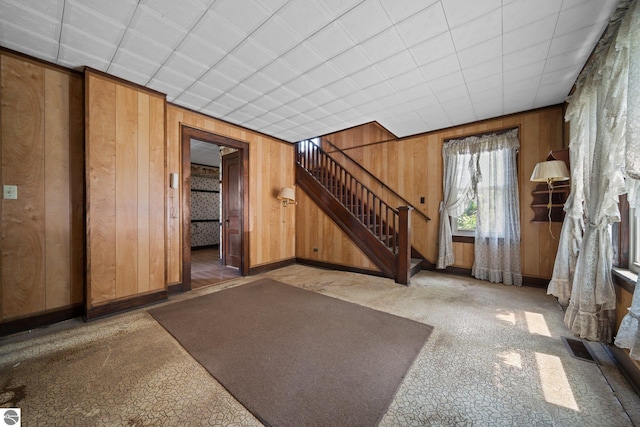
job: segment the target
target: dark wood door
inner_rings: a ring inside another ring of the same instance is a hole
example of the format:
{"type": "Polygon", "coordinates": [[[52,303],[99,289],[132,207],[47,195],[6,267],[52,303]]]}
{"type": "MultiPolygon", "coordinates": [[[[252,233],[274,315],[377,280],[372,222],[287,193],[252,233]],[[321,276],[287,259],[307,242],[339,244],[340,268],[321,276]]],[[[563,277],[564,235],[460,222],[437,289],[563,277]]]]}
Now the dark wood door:
{"type": "Polygon", "coordinates": [[[237,151],[222,157],[222,199],[223,263],[229,266],[241,268],[242,252],[242,200],[241,169],[240,152],[237,151]]]}

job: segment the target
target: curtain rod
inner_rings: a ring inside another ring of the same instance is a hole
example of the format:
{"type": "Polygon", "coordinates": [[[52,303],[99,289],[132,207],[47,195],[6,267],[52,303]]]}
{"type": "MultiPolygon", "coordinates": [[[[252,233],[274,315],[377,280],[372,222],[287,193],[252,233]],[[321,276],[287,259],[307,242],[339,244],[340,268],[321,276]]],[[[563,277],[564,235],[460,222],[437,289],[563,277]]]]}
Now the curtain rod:
{"type": "Polygon", "coordinates": [[[472,134],[464,136],[452,138],[444,139],[443,142],[446,143],[451,141],[460,140],[472,137],[479,137],[477,138],[494,135],[496,136],[500,135],[505,134],[514,130],[518,130],[520,127],[516,126],[508,128],[502,129],[495,131],[472,134]]]}

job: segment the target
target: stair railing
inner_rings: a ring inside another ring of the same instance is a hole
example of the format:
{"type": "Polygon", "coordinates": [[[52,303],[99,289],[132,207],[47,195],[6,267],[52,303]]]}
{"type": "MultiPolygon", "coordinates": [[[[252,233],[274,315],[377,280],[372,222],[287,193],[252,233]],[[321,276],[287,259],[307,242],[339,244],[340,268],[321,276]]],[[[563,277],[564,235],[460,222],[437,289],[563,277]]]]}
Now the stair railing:
{"type": "Polygon", "coordinates": [[[317,145],[309,139],[296,143],[296,162],[310,174],[382,242],[394,255],[398,255],[398,235],[400,224],[398,210],[389,205],[317,145]]]}

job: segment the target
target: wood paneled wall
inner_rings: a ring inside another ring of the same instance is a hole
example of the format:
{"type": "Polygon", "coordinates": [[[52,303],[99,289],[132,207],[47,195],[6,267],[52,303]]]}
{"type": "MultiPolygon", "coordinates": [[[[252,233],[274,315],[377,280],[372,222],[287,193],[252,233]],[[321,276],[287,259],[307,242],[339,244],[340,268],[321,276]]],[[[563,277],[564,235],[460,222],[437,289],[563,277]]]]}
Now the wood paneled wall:
{"type": "Polygon", "coordinates": [[[87,251],[87,310],[121,299],[166,289],[165,269],[165,189],[168,185],[165,172],[165,99],[162,95],[142,89],[88,69],[85,73],[86,107],[87,251]]]}
{"type": "MultiPolygon", "coordinates": [[[[280,189],[285,186],[295,186],[294,145],[170,104],[167,109],[167,173],[181,172],[181,132],[180,128],[182,124],[249,144],[249,224],[245,224],[245,235],[249,240],[249,267],[251,268],[291,259],[295,257],[295,236],[296,226],[295,207],[284,208],[276,197],[280,189]]],[[[180,202],[181,198],[180,189],[170,190],[167,202],[167,264],[169,285],[181,282],[182,239],[180,202]]]]}
{"type": "Polygon", "coordinates": [[[83,193],[83,80],[81,75],[50,66],[0,50],[1,153],[2,185],[17,185],[18,198],[14,200],[0,199],[1,210],[0,321],[22,318],[79,305],[83,298],[83,262],[84,254],[83,193]]]}
{"type": "MultiPolygon", "coordinates": [[[[423,221],[420,216],[413,214],[413,224],[412,245],[434,265],[437,259],[439,204],[442,199],[443,169],[442,149],[444,140],[504,129],[518,127],[521,146],[518,161],[522,237],[521,256],[523,275],[534,278],[547,279],[551,277],[558,242],[551,237],[548,224],[530,222],[534,215],[529,207],[532,201],[531,192],[534,187],[529,178],[536,163],[545,159],[550,150],[563,148],[563,106],[550,107],[401,139],[378,143],[371,143],[386,137],[373,132],[371,124],[326,136],[336,145],[383,181],[425,214],[431,218],[430,222],[423,221]],[[373,141],[367,140],[365,135],[373,135],[373,141]],[[425,197],[425,204],[420,204],[420,197],[425,197]]],[[[473,264],[473,244],[455,242],[454,247],[457,267],[471,268],[473,264]]],[[[555,222],[551,228],[556,239],[560,232],[561,225],[555,222]]],[[[328,241],[339,238],[335,232],[323,236],[328,241]]],[[[297,232],[302,233],[305,226],[301,221],[297,232]]]]}

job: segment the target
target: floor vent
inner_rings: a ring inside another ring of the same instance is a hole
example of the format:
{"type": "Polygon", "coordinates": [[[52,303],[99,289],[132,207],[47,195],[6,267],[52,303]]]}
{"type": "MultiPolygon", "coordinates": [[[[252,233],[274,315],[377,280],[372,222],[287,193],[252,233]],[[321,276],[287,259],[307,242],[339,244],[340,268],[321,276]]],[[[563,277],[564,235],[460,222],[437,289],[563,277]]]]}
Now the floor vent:
{"type": "Polygon", "coordinates": [[[580,340],[562,337],[565,346],[572,357],[589,362],[596,363],[595,358],[590,349],[580,340]]]}

